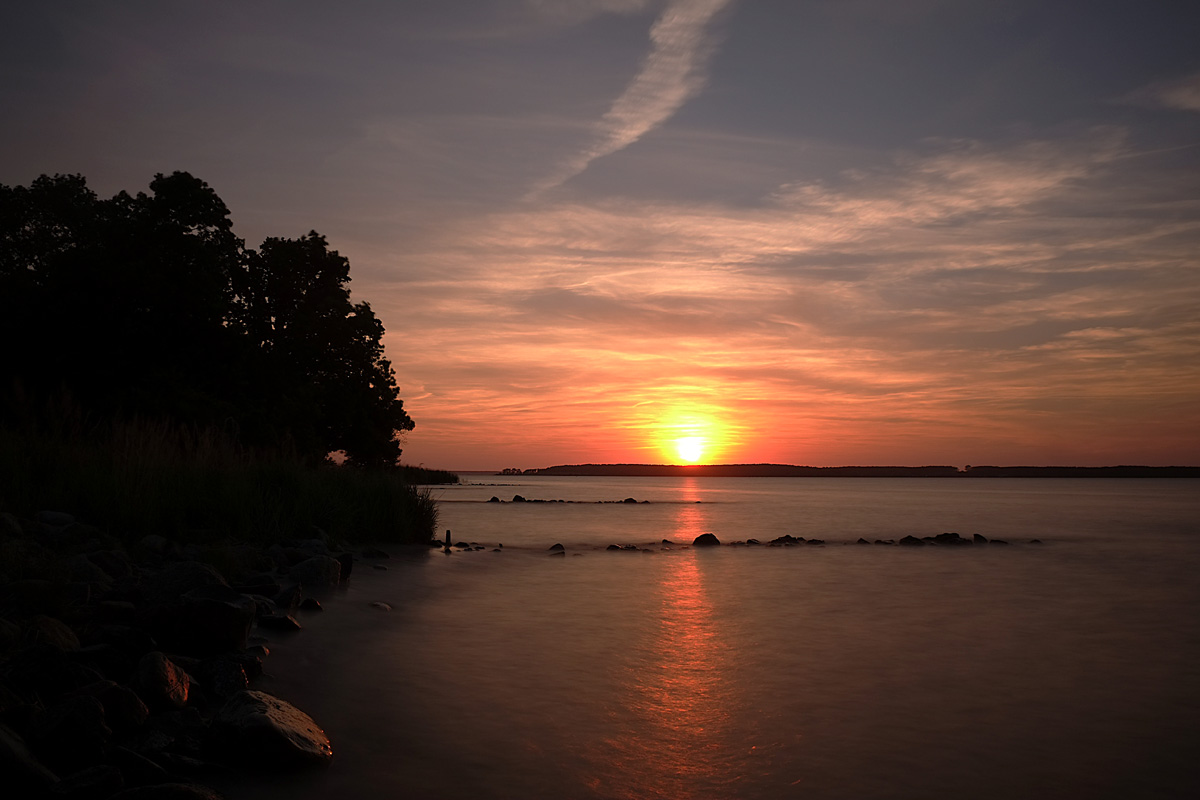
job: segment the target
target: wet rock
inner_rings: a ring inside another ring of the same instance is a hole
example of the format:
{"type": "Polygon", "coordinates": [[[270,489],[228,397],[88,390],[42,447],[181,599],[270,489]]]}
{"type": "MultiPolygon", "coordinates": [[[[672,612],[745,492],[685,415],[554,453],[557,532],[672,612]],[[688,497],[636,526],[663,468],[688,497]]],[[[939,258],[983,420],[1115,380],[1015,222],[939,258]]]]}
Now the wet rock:
{"type": "Polygon", "coordinates": [[[869,541],[864,538],[860,537],[857,541],[856,544],[861,545],[869,545],[870,543],[869,541]]]}
{"type": "Polygon", "coordinates": [[[1036,538],[1029,540],[1029,544],[1036,544],[1038,545],[1043,544],[1042,540],[1036,538]]]}
{"type": "Polygon", "coordinates": [[[701,547],[716,546],[721,545],[719,540],[713,533],[705,533],[696,537],[693,541],[693,546],[701,547]]]}
{"type": "Polygon", "coordinates": [[[486,502],[493,503],[499,503],[501,502],[498,496],[493,496],[486,502]]]}
{"type": "Polygon", "coordinates": [[[807,539],[809,540],[799,539],[807,545],[812,545],[819,546],[825,544],[825,540],[813,538],[814,539],[807,539]]]}
{"type": "Polygon", "coordinates": [[[135,689],[150,709],[182,708],[186,705],[192,681],[189,675],[182,669],[177,666],[162,652],[152,651],[143,656],[136,668],[134,678],[135,689]]]}
{"type": "Polygon", "coordinates": [[[266,615],[258,618],[257,623],[260,629],[288,632],[298,631],[303,628],[298,621],[290,615],[276,614],[278,615],[266,615]]]}
{"type": "Polygon", "coordinates": [[[939,534],[933,538],[934,542],[939,545],[959,546],[964,545],[970,545],[972,540],[965,539],[955,532],[948,532],[939,534]]]}
{"type": "Polygon", "coordinates": [[[565,547],[560,543],[557,543],[548,548],[551,551],[564,551],[565,547]]]}
{"type": "Polygon", "coordinates": [[[351,552],[344,552],[334,556],[341,568],[340,573],[340,580],[344,582],[352,575],[354,557],[351,552]]]}
{"type": "Polygon", "coordinates": [[[899,541],[898,545],[907,546],[923,546],[928,543],[922,539],[915,537],[911,535],[907,535],[899,541]]]}
{"type": "Polygon", "coordinates": [[[972,539],[975,544],[987,544],[989,540],[984,536],[977,533],[973,535],[972,539]]]}
{"type": "Polygon", "coordinates": [[[371,603],[368,605],[372,608],[383,611],[389,611],[394,610],[392,606],[388,604],[383,602],[376,601],[371,603]]]}
{"type": "Polygon", "coordinates": [[[213,725],[228,743],[254,760],[273,765],[284,766],[306,763],[323,764],[332,758],[331,745],[323,730],[306,714],[284,701],[263,692],[248,690],[233,696],[215,715],[213,725]]]}
{"type": "Polygon", "coordinates": [[[606,550],[611,551],[619,551],[623,548],[619,545],[615,544],[611,544],[606,547],[606,550]]]}
{"type": "Polygon", "coordinates": [[[323,608],[320,602],[314,597],[305,597],[301,602],[299,607],[301,610],[312,611],[322,611],[323,608]]]}
{"type": "Polygon", "coordinates": [[[997,539],[991,539],[989,543],[991,545],[995,545],[1006,546],[1010,543],[1005,540],[997,539]]]}
{"type": "Polygon", "coordinates": [[[625,499],[622,502],[626,504],[637,504],[638,501],[635,498],[629,497],[625,499]]]}
{"type": "Polygon", "coordinates": [[[373,569],[381,571],[388,571],[388,566],[381,564],[373,564],[372,567],[373,569]]]}
{"type": "Polygon", "coordinates": [[[804,541],[802,539],[798,539],[792,535],[786,534],[771,540],[770,544],[778,545],[789,544],[793,544],[804,541]]]}
{"type": "Polygon", "coordinates": [[[513,496],[512,502],[526,502],[526,498],[518,494],[513,496]]]}
{"type": "Polygon", "coordinates": [[[294,614],[298,608],[303,596],[301,588],[298,584],[292,583],[283,587],[273,599],[281,614],[288,615],[294,614]]]}
{"type": "Polygon", "coordinates": [[[288,573],[289,578],[298,581],[302,587],[313,588],[339,585],[343,568],[338,560],[328,556],[318,555],[307,559],[293,566],[288,573]]]}
{"type": "Polygon", "coordinates": [[[194,590],[215,587],[229,587],[224,577],[209,565],[194,561],[179,561],[171,564],[143,581],[143,592],[147,602],[154,606],[174,608],[179,605],[182,596],[194,590]]]}

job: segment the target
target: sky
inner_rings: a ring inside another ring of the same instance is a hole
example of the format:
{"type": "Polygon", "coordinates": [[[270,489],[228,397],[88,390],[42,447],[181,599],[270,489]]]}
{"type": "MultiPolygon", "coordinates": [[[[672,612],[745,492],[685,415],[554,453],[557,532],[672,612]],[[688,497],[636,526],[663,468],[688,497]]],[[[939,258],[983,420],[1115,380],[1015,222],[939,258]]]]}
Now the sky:
{"type": "Polygon", "coordinates": [[[415,428],[404,440],[405,462],[461,470],[585,463],[667,463],[1159,465],[1200,464],[1200,3],[1157,0],[394,0],[390,2],[67,2],[6,4],[0,12],[0,184],[25,185],[41,174],[82,173],[100,196],[145,190],[155,173],[185,170],[209,183],[231,209],[235,232],[254,248],[267,236],[299,237],[314,228],[351,261],[352,299],[369,301],[387,330],[384,341],[415,428]]]}

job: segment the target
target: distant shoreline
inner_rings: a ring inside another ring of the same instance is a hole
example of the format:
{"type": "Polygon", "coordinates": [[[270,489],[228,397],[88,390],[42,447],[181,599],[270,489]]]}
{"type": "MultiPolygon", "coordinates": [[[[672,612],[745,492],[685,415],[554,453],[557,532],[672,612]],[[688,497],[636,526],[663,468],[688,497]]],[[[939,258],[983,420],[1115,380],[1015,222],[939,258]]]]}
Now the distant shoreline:
{"type": "Polygon", "coordinates": [[[820,467],[772,464],[672,465],[638,464],[582,464],[578,465],[561,465],[523,470],[509,469],[493,474],[514,476],[531,475],[564,476],[667,477],[685,476],[702,477],[844,477],[1001,478],[1200,478],[1200,466],[1173,466],[1161,467],[1128,465],[1097,467],[1048,466],[972,466],[962,469],[952,466],[856,466],[820,467]]]}

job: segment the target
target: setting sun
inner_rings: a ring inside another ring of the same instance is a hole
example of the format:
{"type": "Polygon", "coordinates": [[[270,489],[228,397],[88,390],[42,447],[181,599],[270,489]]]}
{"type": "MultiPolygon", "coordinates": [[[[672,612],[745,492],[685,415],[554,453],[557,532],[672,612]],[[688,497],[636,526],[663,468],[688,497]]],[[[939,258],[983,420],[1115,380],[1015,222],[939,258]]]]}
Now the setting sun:
{"type": "Polygon", "coordinates": [[[696,463],[702,459],[704,452],[704,440],[700,437],[683,437],[676,440],[676,452],[681,460],[688,463],[696,463]]]}

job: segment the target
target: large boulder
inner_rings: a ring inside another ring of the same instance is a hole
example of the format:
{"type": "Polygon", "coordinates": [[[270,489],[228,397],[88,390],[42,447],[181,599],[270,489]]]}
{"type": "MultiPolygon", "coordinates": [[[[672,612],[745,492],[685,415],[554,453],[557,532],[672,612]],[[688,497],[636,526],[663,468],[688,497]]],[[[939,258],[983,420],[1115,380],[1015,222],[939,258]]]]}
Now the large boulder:
{"type": "Polygon", "coordinates": [[[307,559],[291,567],[288,573],[289,578],[298,582],[306,589],[327,586],[335,586],[339,583],[342,573],[342,565],[337,559],[323,555],[317,555],[307,559]]]}
{"type": "Polygon", "coordinates": [[[696,537],[693,541],[693,546],[701,547],[714,546],[718,546],[721,544],[718,538],[713,533],[705,533],[696,537]]]}
{"type": "Polygon", "coordinates": [[[256,604],[252,598],[224,585],[212,585],[192,589],[181,597],[181,622],[184,627],[176,632],[175,638],[183,652],[204,655],[240,650],[246,646],[248,634],[255,618],[256,604]]]}
{"type": "Polygon", "coordinates": [[[283,767],[306,763],[320,764],[328,762],[332,756],[330,741],[323,731],[308,715],[286,702],[263,692],[247,690],[234,695],[215,715],[213,725],[227,743],[246,758],[266,765],[283,767]]]}
{"type": "Polygon", "coordinates": [[[104,707],[97,698],[86,695],[79,695],[60,701],[34,720],[33,742],[40,757],[50,766],[66,774],[101,763],[106,749],[112,738],[112,730],[106,725],[104,707]]]}
{"type": "Polygon", "coordinates": [[[191,681],[188,673],[176,665],[165,655],[158,651],[151,651],[143,656],[136,667],[134,679],[135,687],[146,705],[152,709],[183,708],[187,703],[191,681]]]}

